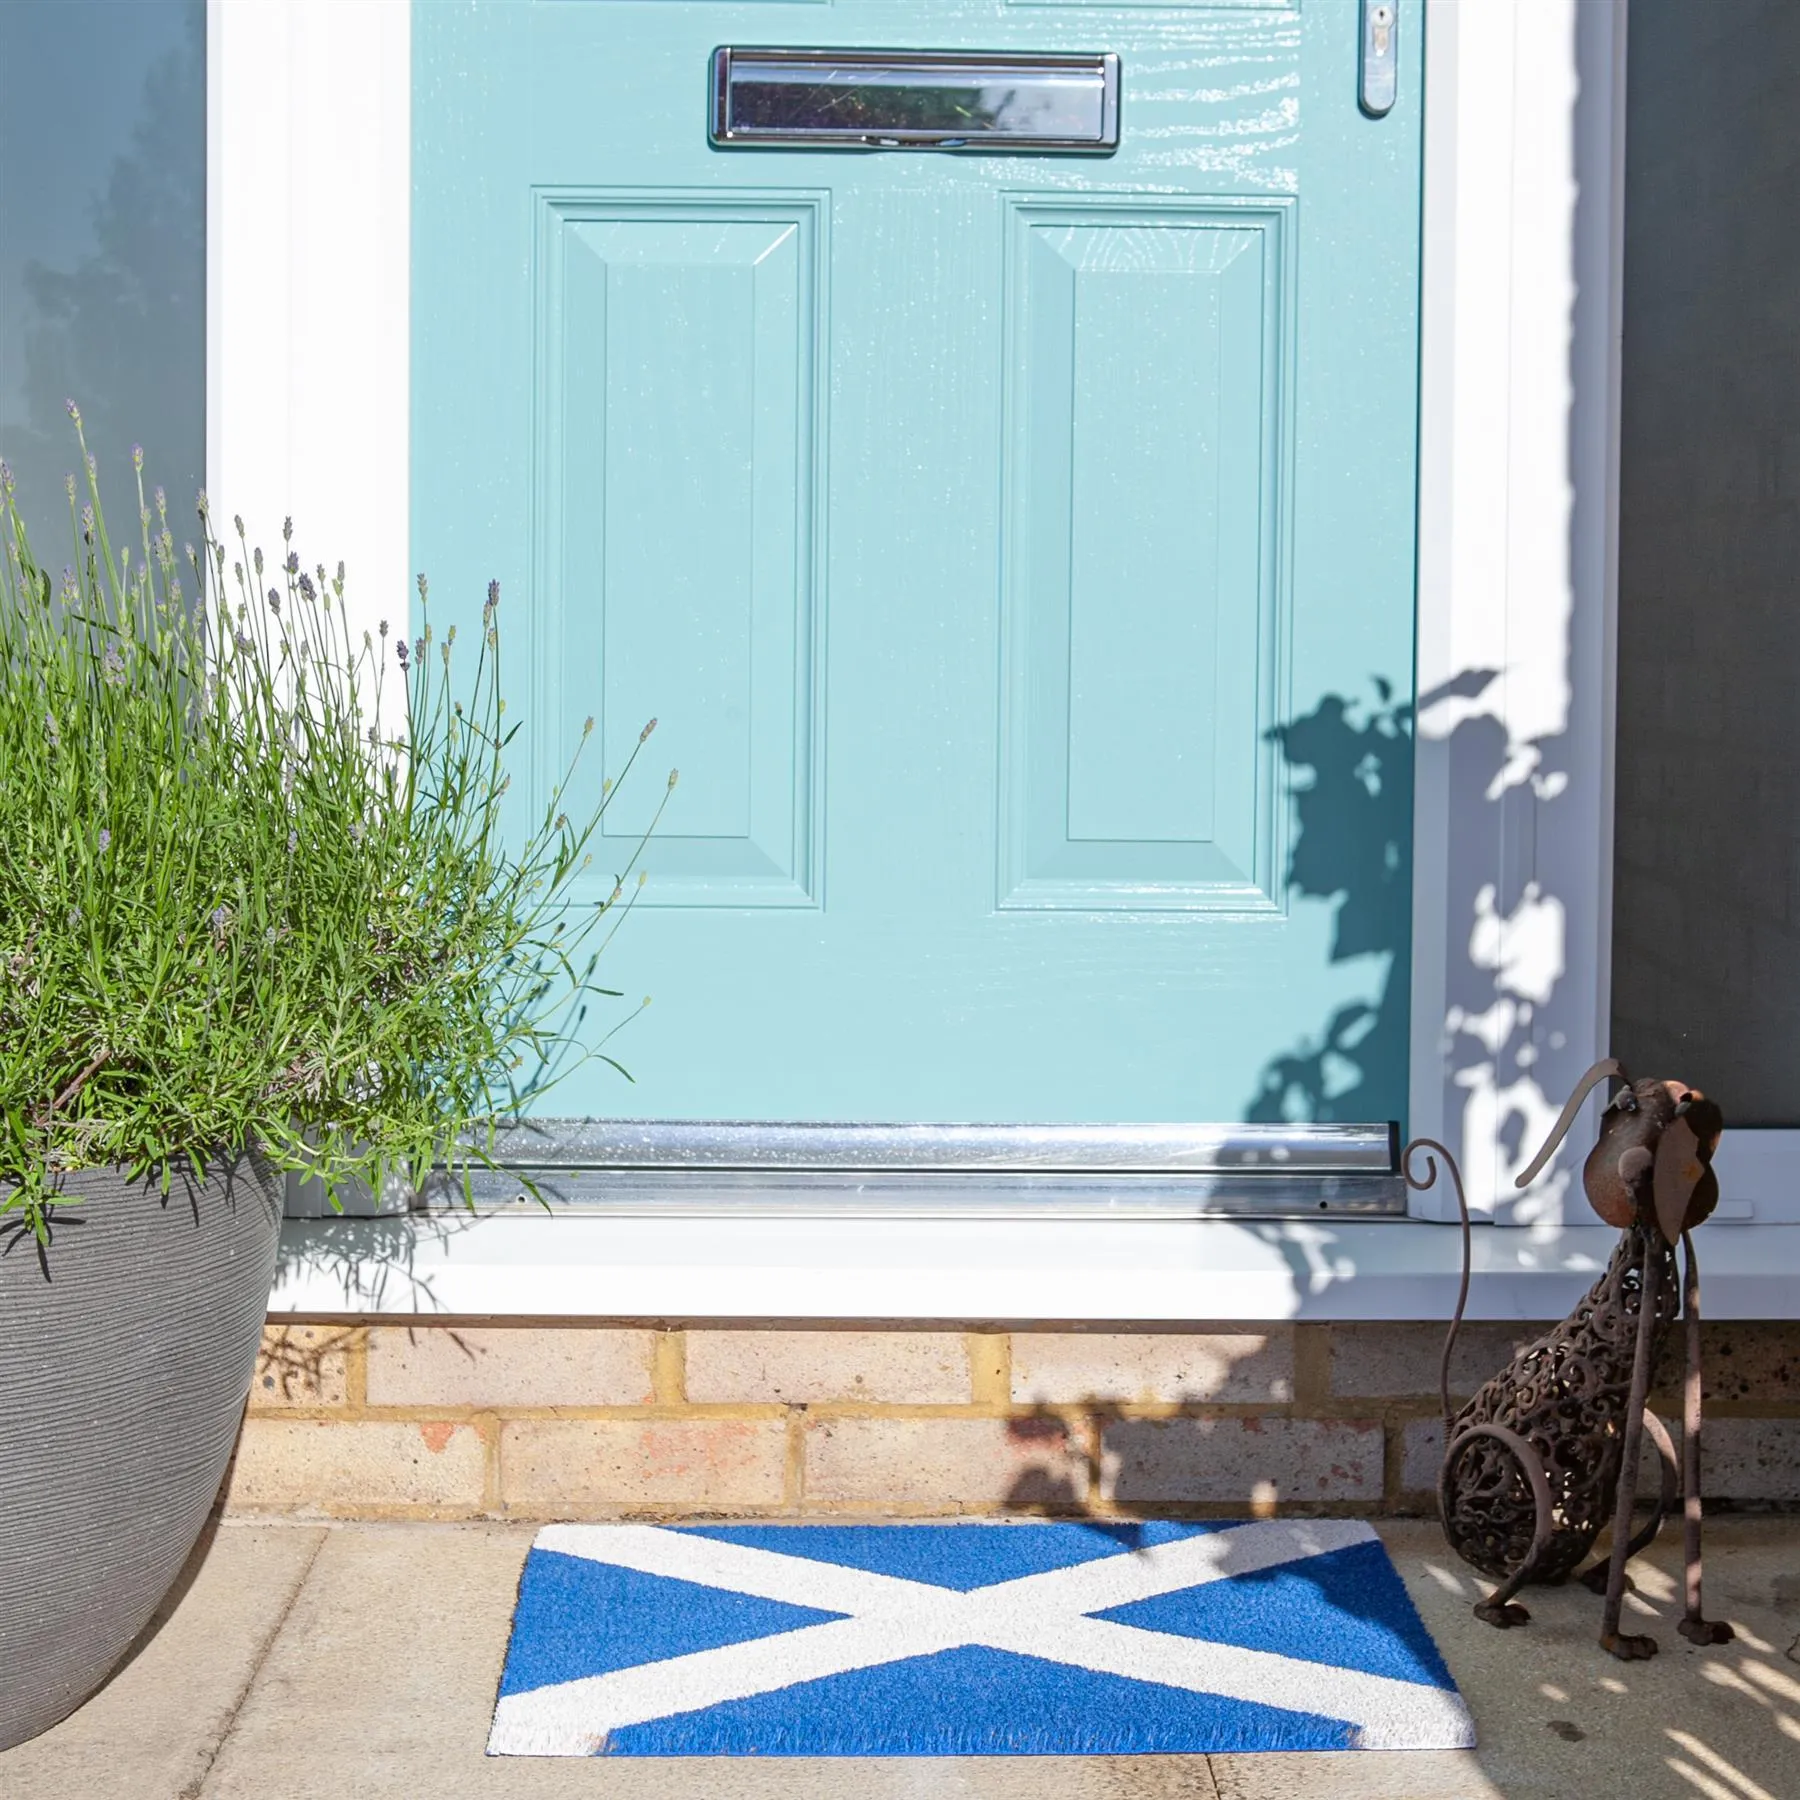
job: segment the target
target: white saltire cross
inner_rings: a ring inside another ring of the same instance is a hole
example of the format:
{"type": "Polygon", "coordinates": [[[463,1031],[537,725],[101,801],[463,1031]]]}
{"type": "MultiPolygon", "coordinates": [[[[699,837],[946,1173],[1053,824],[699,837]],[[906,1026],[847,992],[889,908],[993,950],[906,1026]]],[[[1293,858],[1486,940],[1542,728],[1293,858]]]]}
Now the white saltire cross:
{"type": "Polygon", "coordinates": [[[1468,1710],[1456,1691],[1275,1653],[1149,1630],[1086,1616],[1147,1598],[1369,1542],[1374,1532],[1362,1521],[1253,1522],[963,1591],[654,1526],[557,1526],[540,1533],[537,1548],[848,1617],[505,1696],[498,1702],[489,1747],[490,1754],[593,1754],[618,1729],[888,1662],[975,1644],[1137,1680],[1345,1720],[1364,1748],[1426,1743],[1459,1746],[1474,1741],[1468,1710]]]}

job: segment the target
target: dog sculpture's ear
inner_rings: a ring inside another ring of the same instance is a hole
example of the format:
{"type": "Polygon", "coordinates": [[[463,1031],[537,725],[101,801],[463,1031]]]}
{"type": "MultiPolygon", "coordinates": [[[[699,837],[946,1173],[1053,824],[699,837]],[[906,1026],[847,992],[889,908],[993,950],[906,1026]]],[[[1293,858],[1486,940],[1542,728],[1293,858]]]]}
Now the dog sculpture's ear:
{"type": "Polygon", "coordinates": [[[1695,1191],[1706,1168],[1700,1153],[1700,1140],[1681,1110],[1661,1132],[1656,1145],[1653,1178],[1654,1209],[1659,1227],[1665,1239],[1673,1245],[1679,1241],[1695,1191]]]}
{"type": "Polygon", "coordinates": [[[1718,1106],[1696,1090],[1688,1090],[1678,1101],[1675,1114],[1657,1140],[1652,1186],[1654,1208],[1659,1228],[1668,1242],[1674,1245],[1683,1231],[1693,1228],[1711,1214],[1718,1200],[1717,1179],[1711,1168],[1711,1158],[1724,1125],[1718,1106]]]}
{"type": "Polygon", "coordinates": [[[1516,1188],[1524,1189],[1535,1179],[1560,1145],[1593,1088],[1609,1078],[1625,1079],[1623,1068],[1616,1059],[1606,1058],[1594,1063],[1580,1079],[1540,1150],[1526,1169],[1516,1180],[1516,1188]]]}

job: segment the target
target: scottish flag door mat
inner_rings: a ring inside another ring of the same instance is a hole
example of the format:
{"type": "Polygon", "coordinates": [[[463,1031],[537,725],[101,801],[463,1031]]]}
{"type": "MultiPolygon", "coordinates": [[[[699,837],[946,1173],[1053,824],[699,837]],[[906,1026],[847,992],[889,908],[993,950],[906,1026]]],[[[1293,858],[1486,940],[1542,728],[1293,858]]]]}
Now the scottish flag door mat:
{"type": "Polygon", "coordinates": [[[1093,1755],[1311,1749],[1468,1747],[1475,1740],[1469,1713],[1375,1532],[1363,1522],[1285,1520],[1214,1524],[1080,1522],[686,1526],[556,1525],[541,1531],[526,1561],[488,1749],[492,1755],[799,1756],[1093,1755]]]}

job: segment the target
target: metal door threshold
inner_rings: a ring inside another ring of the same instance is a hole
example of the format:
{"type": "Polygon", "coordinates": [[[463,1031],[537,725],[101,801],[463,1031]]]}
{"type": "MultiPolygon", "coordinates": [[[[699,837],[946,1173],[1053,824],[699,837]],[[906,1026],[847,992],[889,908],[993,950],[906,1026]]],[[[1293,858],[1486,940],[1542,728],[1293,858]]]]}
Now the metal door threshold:
{"type": "MultiPolygon", "coordinates": [[[[552,1212],[587,1214],[958,1217],[1261,1217],[1405,1215],[1405,1189],[1397,1168],[1398,1132],[1393,1123],[1310,1125],[1042,1125],[546,1120],[525,1121],[498,1133],[493,1151],[502,1169],[472,1171],[471,1186],[480,1210],[538,1208],[519,1177],[529,1177],[552,1212]]],[[[461,1183],[439,1176],[421,1198],[426,1206],[461,1203],[461,1183]]]]}

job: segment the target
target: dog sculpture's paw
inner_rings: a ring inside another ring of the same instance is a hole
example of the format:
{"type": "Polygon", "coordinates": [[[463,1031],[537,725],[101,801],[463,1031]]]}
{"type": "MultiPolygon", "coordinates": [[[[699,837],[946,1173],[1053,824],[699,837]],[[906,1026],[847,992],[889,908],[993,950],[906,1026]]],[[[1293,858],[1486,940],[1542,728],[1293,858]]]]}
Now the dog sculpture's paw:
{"type": "Polygon", "coordinates": [[[1530,1612],[1523,1606],[1516,1603],[1495,1604],[1484,1602],[1474,1606],[1475,1617],[1500,1629],[1522,1626],[1529,1622],[1530,1612]]]}
{"type": "Polygon", "coordinates": [[[1687,1641],[1696,1645],[1717,1645],[1731,1642],[1735,1635],[1733,1627],[1725,1621],[1711,1621],[1703,1619],[1684,1619],[1676,1628],[1687,1641]]]}
{"type": "Polygon", "coordinates": [[[1646,1635],[1619,1633],[1610,1633],[1602,1636],[1600,1640],[1601,1647],[1620,1660],[1629,1661],[1647,1660],[1657,1654],[1658,1648],[1656,1640],[1646,1635]]]}

